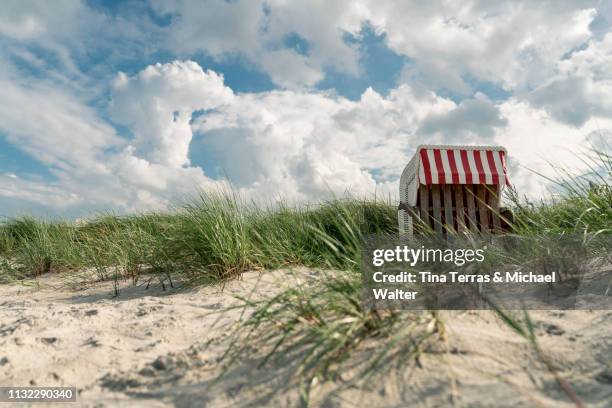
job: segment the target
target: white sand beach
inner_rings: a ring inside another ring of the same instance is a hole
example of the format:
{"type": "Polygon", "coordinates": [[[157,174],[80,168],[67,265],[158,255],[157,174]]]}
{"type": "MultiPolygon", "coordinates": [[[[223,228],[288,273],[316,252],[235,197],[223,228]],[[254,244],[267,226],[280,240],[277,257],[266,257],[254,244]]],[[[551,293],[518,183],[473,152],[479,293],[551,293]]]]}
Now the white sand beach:
{"type": "MultiPolygon", "coordinates": [[[[258,369],[256,360],[236,362],[226,374],[216,381],[223,368],[222,357],[232,338],[232,331],[246,311],[241,308],[227,309],[240,304],[234,295],[253,296],[269,294],[311,272],[302,268],[295,271],[251,272],[224,285],[181,289],[167,287],[164,291],[157,282],[145,289],[146,279],[136,286],[129,282],[122,282],[119,296],[115,297],[112,282],[89,284],[86,289],[74,290],[55,274],[40,277],[38,288],[21,284],[0,285],[0,384],[7,386],[77,386],[79,407],[157,407],[300,406],[297,383],[285,376],[285,367],[273,364],[258,369]]],[[[340,407],[365,406],[369,407],[408,406],[436,407],[450,405],[480,407],[542,406],[547,407],[574,406],[545,365],[538,359],[526,341],[514,333],[491,312],[443,312],[447,341],[421,355],[417,363],[400,370],[391,370],[381,378],[359,387],[351,386],[344,377],[312,385],[311,406],[340,407]]],[[[559,376],[570,384],[587,406],[606,407],[612,404],[612,311],[532,311],[542,349],[558,370],[559,376]]],[[[74,403],[49,405],[75,407],[74,403]]]]}

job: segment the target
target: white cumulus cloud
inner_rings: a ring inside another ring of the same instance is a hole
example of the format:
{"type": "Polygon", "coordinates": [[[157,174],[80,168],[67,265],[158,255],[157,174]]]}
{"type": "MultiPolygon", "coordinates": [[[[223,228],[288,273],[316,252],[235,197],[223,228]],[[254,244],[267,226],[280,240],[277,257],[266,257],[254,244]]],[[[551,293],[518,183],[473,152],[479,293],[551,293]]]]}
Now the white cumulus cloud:
{"type": "Polygon", "coordinates": [[[167,36],[166,47],[176,52],[186,54],[201,51],[216,58],[221,59],[238,55],[245,58],[268,74],[275,83],[288,88],[310,87],[322,79],[324,68],[330,68],[354,74],[358,72],[358,48],[345,42],[346,34],[358,34],[367,11],[361,3],[347,0],[328,2],[269,0],[237,1],[231,2],[220,0],[181,0],[173,2],[157,1],[152,2],[159,15],[172,17],[172,23],[166,30],[167,36]],[[286,43],[294,35],[309,44],[305,55],[286,43]]]}
{"type": "Polygon", "coordinates": [[[569,58],[561,60],[556,64],[556,74],[529,94],[528,98],[534,106],[543,108],[558,120],[576,126],[581,126],[591,117],[601,117],[612,118],[612,33],[608,33],[601,41],[593,41],[583,50],[574,52],[569,58]]]}
{"type": "Polygon", "coordinates": [[[245,194],[272,197],[276,195],[299,201],[311,201],[331,194],[341,194],[348,191],[357,195],[371,195],[378,189],[394,191],[399,173],[416,145],[427,141],[417,132],[421,120],[428,115],[446,112],[455,108],[455,104],[430,92],[416,93],[404,84],[385,97],[368,88],[359,101],[351,101],[331,93],[307,93],[286,90],[236,96],[232,103],[199,118],[194,125],[201,139],[200,148],[208,150],[214,158],[221,174],[227,174],[245,194]]]}
{"type": "Polygon", "coordinates": [[[157,64],[149,66],[132,78],[120,73],[113,84],[111,111],[112,118],[117,122],[130,128],[135,136],[133,143],[142,156],[151,162],[173,167],[180,167],[189,164],[188,152],[192,136],[190,124],[193,111],[213,109],[231,101],[234,93],[223,84],[223,77],[212,71],[204,71],[197,63],[190,61],[177,61],[167,64],[157,64]]]}

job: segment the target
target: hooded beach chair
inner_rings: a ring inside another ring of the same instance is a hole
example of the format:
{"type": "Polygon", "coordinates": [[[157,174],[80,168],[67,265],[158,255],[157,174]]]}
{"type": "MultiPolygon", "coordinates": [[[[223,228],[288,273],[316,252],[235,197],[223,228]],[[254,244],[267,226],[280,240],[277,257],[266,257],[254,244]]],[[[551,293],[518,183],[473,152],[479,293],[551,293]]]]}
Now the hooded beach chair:
{"type": "Polygon", "coordinates": [[[506,164],[506,149],[499,146],[464,146],[422,145],[417,147],[415,154],[403,171],[400,180],[400,204],[398,210],[398,216],[400,235],[412,236],[416,226],[430,228],[438,233],[459,232],[485,233],[502,231],[508,225],[506,217],[499,215],[505,211],[500,208],[500,195],[504,186],[509,186],[506,164]]]}

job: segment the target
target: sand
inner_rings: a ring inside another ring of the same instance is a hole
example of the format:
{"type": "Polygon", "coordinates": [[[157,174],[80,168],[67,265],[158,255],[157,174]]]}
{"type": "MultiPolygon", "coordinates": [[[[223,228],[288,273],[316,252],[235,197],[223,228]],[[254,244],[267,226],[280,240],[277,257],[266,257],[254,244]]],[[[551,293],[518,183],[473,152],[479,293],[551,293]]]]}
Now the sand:
{"type": "MultiPolygon", "coordinates": [[[[121,282],[119,297],[115,296],[112,282],[98,282],[76,290],[54,273],[40,277],[39,287],[20,284],[0,285],[0,386],[77,386],[78,402],[49,406],[116,407],[158,407],[301,406],[296,382],[286,375],[291,360],[258,368],[257,359],[236,362],[219,380],[223,367],[222,357],[233,338],[234,329],[248,310],[233,307],[242,304],[234,295],[258,297],[271,294],[309,274],[316,277],[316,272],[298,268],[294,271],[252,272],[223,286],[163,289],[155,281],[146,289],[147,278],[134,287],[131,282],[121,282]]],[[[574,406],[553,376],[527,343],[488,311],[442,312],[447,334],[447,342],[421,356],[417,363],[402,369],[392,369],[376,379],[357,386],[341,377],[313,385],[310,405],[327,407],[448,406],[574,406]]],[[[559,377],[571,385],[586,406],[612,407],[612,311],[531,311],[542,349],[558,370],[559,377]]]]}

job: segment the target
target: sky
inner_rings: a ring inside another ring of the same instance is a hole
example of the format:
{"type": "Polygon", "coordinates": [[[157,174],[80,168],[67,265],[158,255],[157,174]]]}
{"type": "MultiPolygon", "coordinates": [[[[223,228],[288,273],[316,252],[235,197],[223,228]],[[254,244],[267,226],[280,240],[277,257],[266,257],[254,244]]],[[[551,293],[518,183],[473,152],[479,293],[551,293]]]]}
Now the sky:
{"type": "Polygon", "coordinates": [[[590,146],[609,148],[612,138],[612,1],[460,1],[312,0],[44,1],[4,0],[0,12],[0,216],[84,217],[100,212],[128,213],[165,210],[198,193],[230,187],[246,199],[268,203],[280,199],[301,204],[341,195],[398,197],[398,178],[419,144],[503,145],[508,151],[510,179],[520,194],[533,198],[547,197],[552,187],[537,172],[552,177],[558,164],[577,174],[586,171],[578,154],[590,146]]]}

